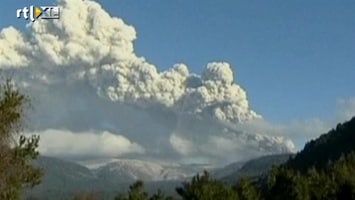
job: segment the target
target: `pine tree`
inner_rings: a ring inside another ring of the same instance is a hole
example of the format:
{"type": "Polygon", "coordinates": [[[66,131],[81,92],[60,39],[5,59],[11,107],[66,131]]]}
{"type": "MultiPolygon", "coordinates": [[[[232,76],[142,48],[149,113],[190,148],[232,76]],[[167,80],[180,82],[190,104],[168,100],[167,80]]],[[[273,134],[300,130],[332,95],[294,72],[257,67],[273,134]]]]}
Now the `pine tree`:
{"type": "Polygon", "coordinates": [[[0,199],[12,200],[19,199],[21,194],[21,190],[26,187],[32,187],[40,183],[40,181],[42,174],[42,170],[32,167],[32,161],[37,158],[39,154],[37,150],[39,141],[39,136],[34,136],[26,137],[22,135],[19,135],[22,125],[24,117],[24,110],[29,102],[29,98],[20,93],[8,79],[6,83],[0,86],[0,199]]]}

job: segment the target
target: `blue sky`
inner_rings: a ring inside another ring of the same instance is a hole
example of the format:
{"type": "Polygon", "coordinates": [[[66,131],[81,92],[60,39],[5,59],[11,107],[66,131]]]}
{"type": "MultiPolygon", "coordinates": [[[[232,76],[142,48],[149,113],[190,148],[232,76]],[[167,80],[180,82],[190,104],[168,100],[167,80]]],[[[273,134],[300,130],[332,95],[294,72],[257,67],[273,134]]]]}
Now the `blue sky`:
{"type": "MultiPolygon", "coordinates": [[[[136,29],[138,37],[135,44],[137,54],[143,56],[150,62],[162,69],[170,68],[174,64],[180,62],[186,63],[193,72],[200,73],[205,65],[211,61],[226,61],[232,64],[235,70],[237,83],[241,84],[248,93],[251,107],[270,121],[280,123],[296,120],[316,117],[329,118],[334,114],[337,99],[346,99],[354,96],[355,86],[354,82],[355,72],[355,1],[302,0],[296,1],[285,1],[281,0],[267,1],[215,1],[211,0],[199,1],[187,1],[139,0],[133,1],[121,0],[117,1],[107,0],[100,0],[101,5],[112,15],[123,18],[126,23],[133,25],[136,29]]],[[[2,0],[2,5],[7,8],[2,10],[2,14],[0,18],[0,29],[12,25],[20,29],[25,29],[25,21],[15,18],[16,9],[33,4],[40,5],[52,5],[54,1],[40,0],[2,0]]]]}

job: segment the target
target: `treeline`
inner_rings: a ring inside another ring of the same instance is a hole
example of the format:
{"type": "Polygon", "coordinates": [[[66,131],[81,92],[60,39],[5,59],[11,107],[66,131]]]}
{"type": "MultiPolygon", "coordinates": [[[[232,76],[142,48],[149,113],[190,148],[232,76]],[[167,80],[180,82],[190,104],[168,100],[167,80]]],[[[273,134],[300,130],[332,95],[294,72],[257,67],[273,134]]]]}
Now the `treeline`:
{"type": "Polygon", "coordinates": [[[254,182],[247,178],[239,180],[235,185],[230,186],[220,181],[212,179],[206,171],[202,176],[196,175],[190,182],[183,183],[182,187],[176,189],[178,197],[167,196],[160,192],[149,197],[144,190],[144,186],[142,182],[138,182],[132,185],[126,195],[119,195],[114,200],[172,200],[176,199],[191,200],[286,200],[351,200],[355,199],[355,154],[352,153],[341,157],[335,162],[328,164],[324,170],[317,170],[311,167],[307,172],[303,174],[296,170],[279,167],[274,167],[266,178],[266,183],[254,182]]]}

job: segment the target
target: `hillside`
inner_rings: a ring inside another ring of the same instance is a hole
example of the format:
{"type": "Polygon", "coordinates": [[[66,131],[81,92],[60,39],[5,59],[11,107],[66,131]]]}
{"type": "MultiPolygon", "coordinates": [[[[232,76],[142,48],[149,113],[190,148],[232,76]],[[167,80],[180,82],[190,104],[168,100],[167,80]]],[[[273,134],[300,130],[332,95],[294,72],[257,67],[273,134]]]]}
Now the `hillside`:
{"type": "Polygon", "coordinates": [[[304,172],[308,169],[313,166],[318,169],[324,169],[329,162],[333,162],[339,159],[343,155],[347,154],[355,150],[355,116],[351,120],[346,122],[342,124],[338,124],[336,128],[322,135],[318,138],[307,143],[302,151],[296,154],[294,158],[290,159],[285,166],[289,168],[295,169],[304,172]]]}
{"type": "Polygon", "coordinates": [[[159,188],[169,193],[174,193],[176,186],[180,185],[182,180],[187,180],[198,172],[202,172],[205,166],[201,165],[192,165],[164,164],[140,160],[128,159],[116,159],[95,168],[89,168],[74,162],[46,156],[40,156],[33,164],[43,169],[45,174],[40,184],[32,189],[25,190],[25,197],[32,196],[43,198],[56,199],[67,199],[75,193],[82,192],[92,192],[97,193],[104,197],[110,199],[119,192],[127,191],[127,186],[133,183],[137,180],[144,180],[146,183],[146,187],[149,193],[156,192],[159,188]]]}
{"type": "Polygon", "coordinates": [[[255,178],[256,178],[267,173],[271,170],[272,166],[277,166],[282,164],[286,162],[293,154],[282,154],[278,155],[272,155],[264,156],[254,159],[251,160],[247,162],[238,170],[220,179],[228,183],[232,183],[232,184],[244,177],[255,178]]]}
{"type": "Polygon", "coordinates": [[[94,191],[101,190],[105,188],[105,182],[99,180],[92,171],[87,168],[76,163],[64,160],[51,157],[44,156],[40,156],[35,162],[34,164],[39,167],[42,168],[45,174],[40,184],[32,189],[27,189],[25,192],[25,196],[48,197],[51,199],[55,197],[56,199],[67,198],[77,191],[94,191]]]}
{"type": "Polygon", "coordinates": [[[132,182],[136,180],[151,181],[179,180],[183,180],[194,175],[198,172],[202,171],[206,166],[185,165],[177,164],[165,164],[148,161],[133,159],[114,159],[105,165],[92,170],[98,178],[106,180],[120,180],[121,183],[123,179],[127,182],[132,182]]]}

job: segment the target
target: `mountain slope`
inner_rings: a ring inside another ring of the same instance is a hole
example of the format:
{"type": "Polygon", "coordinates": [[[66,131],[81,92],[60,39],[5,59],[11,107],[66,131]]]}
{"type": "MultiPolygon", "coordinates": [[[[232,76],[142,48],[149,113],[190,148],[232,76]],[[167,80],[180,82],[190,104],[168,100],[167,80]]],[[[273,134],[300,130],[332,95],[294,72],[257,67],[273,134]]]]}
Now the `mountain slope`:
{"type": "Polygon", "coordinates": [[[48,197],[52,197],[65,198],[73,192],[78,191],[88,191],[96,189],[98,185],[103,184],[95,177],[94,173],[87,168],[76,163],[55,158],[52,157],[40,156],[34,163],[35,166],[42,168],[45,174],[42,180],[41,184],[31,189],[25,190],[25,196],[48,197]]]}
{"type": "Polygon", "coordinates": [[[351,120],[342,124],[338,124],[336,128],[321,136],[315,140],[312,140],[306,144],[303,150],[296,154],[294,158],[289,160],[286,164],[287,167],[299,170],[304,172],[308,169],[313,166],[318,169],[324,169],[328,163],[338,160],[341,155],[351,153],[349,152],[355,151],[355,116],[351,120]]]}
{"type": "Polygon", "coordinates": [[[124,180],[127,182],[131,182],[136,180],[151,181],[176,180],[181,180],[185,179],[194,175],[198,172],[203,171],[203,166],[197,167],[192,165],[164,164],[140,160],[130,159],[116,159],[94,170],[94,171],[98,178],[106,180],[110,180],[116,182],[115,180],[124,180]]]}
{"type": "Polygon", "coordinates": [[[43,169],[45,174],[40,185],[25,191],[25,197],[32,196],[47,199],[65,199],[69,197],[74,193],[79,192],[93,192],[102,194],[111,198],[119,191],[126,191],[129,185],[138,180],[145,180],[148,192],[155,192],[160,188],[165,191],[172,193],[181,182],[202,171],[207,166],[201,165],[189,165],[167,164],[131,159],[116,159],[102,165],[99,165],[95,168],[90,169],[82,165],[73,162],[45,156],[40,156],[34,163],[34,165],[43,169]]]}
{"type": "Polygon", "coordinates": [[[243,165],[247,162],[243,161],[239,161],[241,162],[236,162],[229,164],[224,167],[211,170],[210,173],[214,178],[219,179],[226,177],[236,172],[243,167],[243,165]]]}
{"type": "Polygon", "coordinates": [[[271,169],[273,165],[280,165],[286,162],[293,154],[281,154],[277,155],[272,155],[264,156],[254,159],[251,160],[247,162],[238,170],[220,179],[228,183],[233,183],[237,182],[240,178],[244,177],[248,177],[253,178],[260,176],[266,173],[271,169]]]}

